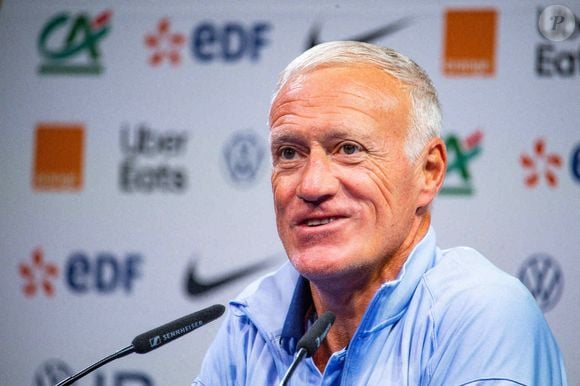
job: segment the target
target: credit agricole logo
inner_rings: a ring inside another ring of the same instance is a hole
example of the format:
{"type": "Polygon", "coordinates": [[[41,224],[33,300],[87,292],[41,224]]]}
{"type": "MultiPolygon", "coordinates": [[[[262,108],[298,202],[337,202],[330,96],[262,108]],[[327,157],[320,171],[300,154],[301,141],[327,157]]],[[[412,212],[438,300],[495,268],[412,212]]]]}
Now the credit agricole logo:
{"type": "Polygon", "coordinates": [[[464,196],[474,194],[474,189],[470,167],[470,163],[481,153],[482,148],[483,133],[479,128],[463,139],[455,134],[448,134],[445,138],[445,143],[447,148],[449,160],[445,182],[440,192],[443,195],[460,195],[464,196]]]}
{"type": "Polygon", "coordinates": [[[84,75],[97,75],[103,73],[103,67],[101,60],[100,44],[110,31],[110,23],[112,12],[108,9],[93,18],[85,13],[73,14],[65,12],[54,15],[41,29],[38,40],[38,47],[41,58],[41,63],[38,68],[38,73],[46,75],[67,75],[71,74],[84,75]]]}

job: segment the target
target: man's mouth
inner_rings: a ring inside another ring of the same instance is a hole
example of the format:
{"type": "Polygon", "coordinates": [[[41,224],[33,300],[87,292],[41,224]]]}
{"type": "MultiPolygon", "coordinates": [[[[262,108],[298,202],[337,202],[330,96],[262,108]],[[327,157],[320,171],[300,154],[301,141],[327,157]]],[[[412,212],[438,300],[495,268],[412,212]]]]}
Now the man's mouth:
{"type": "Polygon", "coordinates": [[[309,227],[314,227],[324,225],[329,223],[337,219],[336,217],[329,217],[327,218],[313,219],[309,219],[304,222],[305,225],[309,227]]]}

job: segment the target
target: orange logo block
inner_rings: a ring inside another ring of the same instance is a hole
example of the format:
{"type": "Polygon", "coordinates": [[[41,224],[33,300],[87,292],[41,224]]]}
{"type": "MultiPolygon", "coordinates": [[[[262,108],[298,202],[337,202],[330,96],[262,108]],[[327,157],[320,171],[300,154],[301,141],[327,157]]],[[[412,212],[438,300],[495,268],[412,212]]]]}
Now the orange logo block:
{"type": "Polygon", "coordinates": [[[81,190],[83,183],[84,126],[80,124],[41,123],[36,127],[34,168],[32,183],[34,189],[41,191],[77,191],[81,190]]]}
{"type": "Polygon", "coordinates": [[[497,11],[493,9],[461,10],[447,10],[445,16],[445,35],[443,69],[444,75],[457,76],[492,76],[495,72],[496,27],[497,21],[497,11]]]}

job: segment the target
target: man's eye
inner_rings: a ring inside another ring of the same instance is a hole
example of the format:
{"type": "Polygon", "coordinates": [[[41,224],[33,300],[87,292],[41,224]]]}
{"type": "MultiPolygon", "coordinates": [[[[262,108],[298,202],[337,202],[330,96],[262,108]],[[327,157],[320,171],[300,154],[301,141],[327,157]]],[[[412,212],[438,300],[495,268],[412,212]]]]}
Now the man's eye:
{"type": "Polygon", "coordinates": [[[285,160],[290,160],[294,159],[297,153],[295,149],[286,147],[286,148],[281,149],[280,153],[280,157],[285,160]]]}
{"type": "Polygon", "coordinates": [[[351,143],[347,143],[340,146],[340,151],[345,154],[350,155],[361,151],[362,150],[361,147],[355,144],[351,143]]]}

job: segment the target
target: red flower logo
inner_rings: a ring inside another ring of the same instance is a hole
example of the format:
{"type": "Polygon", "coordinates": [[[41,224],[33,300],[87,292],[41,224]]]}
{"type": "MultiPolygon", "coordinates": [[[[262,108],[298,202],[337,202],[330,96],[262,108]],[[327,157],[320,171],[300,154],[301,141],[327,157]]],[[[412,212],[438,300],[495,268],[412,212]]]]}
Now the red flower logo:
{"type": "Polygon", "coordinates": [[[23,293],[28,297],[34,296],[38,291],[43,290],[48,297],[55,295],[55,288],[51,281],[58,276],[58,268],[56,265],[44,261],[43,252],[39,247],[33,251],[31,263],[20,263],[19,270],[21,276],[25,281],[23,288],[23,293]]]}
{"type": "Polygon", "coordinates": [[[157,30],[153,33],[145,35],[145,45],[154,51],[149,58],[149,63],[153,66],[159,66],[166,58],[174,66],[180,64],[181,58],[180,51],[185,42],[185,37],[183,34],[170,32],[170,24],[168,18],[162,18],[157,25],[157,30]]]}
{"type": "Polygon", "coordinates": [[[552,153],[547,153],[546,149],[545,142],[541,137],[535,141],[532,155],[524,154],[520,155],[520,164],[529,172],[524,181],[527,187],[535,187],[543,175],[549,187],[556,187],[558,182],[557,177],[554,171],[555,168],[561,168],[562,164],[562,159],[558,154],[552,153]]]}

